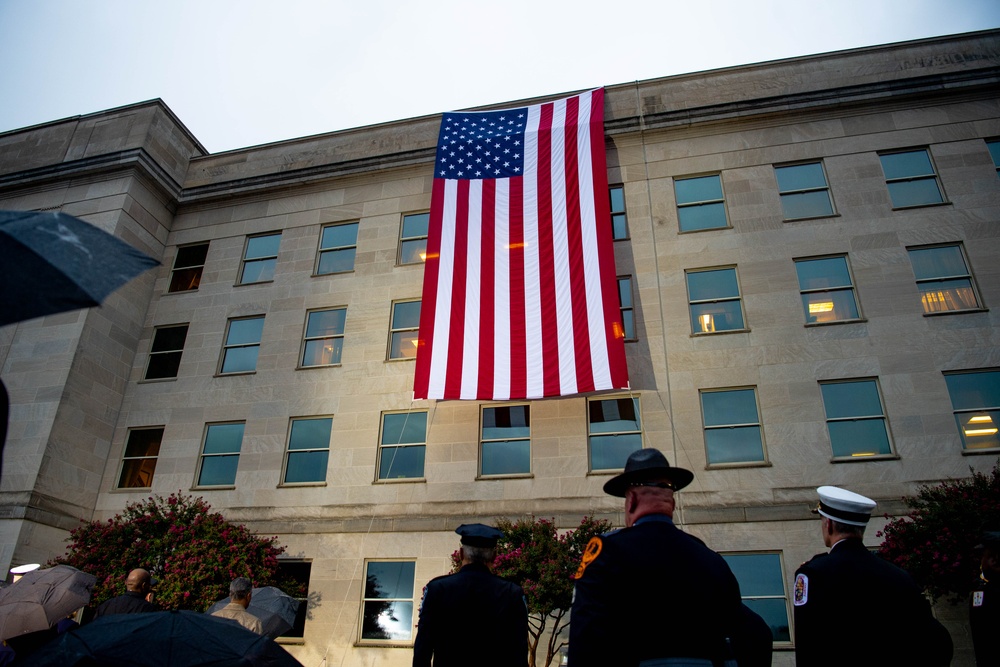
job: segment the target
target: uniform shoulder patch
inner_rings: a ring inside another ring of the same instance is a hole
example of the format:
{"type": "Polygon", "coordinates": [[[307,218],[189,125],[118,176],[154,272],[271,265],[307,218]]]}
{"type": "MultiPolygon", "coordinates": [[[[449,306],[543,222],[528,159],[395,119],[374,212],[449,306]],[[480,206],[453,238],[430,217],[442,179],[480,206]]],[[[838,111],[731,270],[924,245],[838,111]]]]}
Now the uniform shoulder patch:
{"type": "Polygon", "coordinates": [[[802,606],[808,603],[808,576],[803,573],[797,573],[794,584],[794,593],[793,602],[794,606],[802,606]]]}
{"type": "Polygon", "coordinates": [[[603,547],[603,542],[601,538],[596,536],[591,538],[584,550],[580,565],[575,573],[571,578],[577,580],[582,578],[588,565],[596,559],[600,553],[603,547]]]}
{"type": "Polygon", "coordinates": [[[981,607],[984,602],[984,591],[976,591],[973,593],[972,604],[973,607],[981,607]]]}

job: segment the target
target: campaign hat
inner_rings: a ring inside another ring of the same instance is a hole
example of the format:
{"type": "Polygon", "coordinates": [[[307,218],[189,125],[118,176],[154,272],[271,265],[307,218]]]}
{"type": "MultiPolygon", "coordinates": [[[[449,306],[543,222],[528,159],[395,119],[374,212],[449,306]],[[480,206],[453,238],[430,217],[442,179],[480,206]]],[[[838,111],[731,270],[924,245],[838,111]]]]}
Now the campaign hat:
{"type": "Polygon", "coordinates": [[[812,511],[825,517],[845,524],[857,526],[866,526],[876,505],[875,501],[859,494],[834,486],[821,486],[816,489],[820,499],[818,507],[812,511]]]}
{"type": "Polygon", "coordinates": [[[685,469],[671,466],[663,453],[654,448],[645,448],[636,451],[629,455],[622,473],[607,481],[603,487],[604,492],[613,496],[624,497],[629,486],[651,481],[667,480],[675,491],[687,486],[693,479],[693,473],[685,469]]]}

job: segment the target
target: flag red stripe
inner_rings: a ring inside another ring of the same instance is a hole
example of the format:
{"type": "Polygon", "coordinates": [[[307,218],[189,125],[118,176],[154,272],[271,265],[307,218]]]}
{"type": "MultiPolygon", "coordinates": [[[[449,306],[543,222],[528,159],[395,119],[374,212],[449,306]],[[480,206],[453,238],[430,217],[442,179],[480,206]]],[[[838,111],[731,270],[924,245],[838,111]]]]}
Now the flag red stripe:
{"type": "Polygon", "coordinates": [[[524,217],[523,210],[524,202],[523,179],[513,177],[510,181],[509,205],[510,249],[510,320],[511,387],[510,398],[522,398],[526,396],[527,388],[527,337],[526,330],[524,274],[525,268],[524,249],[524,217]]]}
{"type": "Polygon", "coordinates": [[[542,339],[543,391],[546,396],[560,394],[558,334],[556,307],[556,289],[554,267],[553,225],[551,168],[552,160],[552,132],[553,104],[546,104],[541,107],[538,135],[538,165],[537,176],[539,283],[542,339]]]}
{"type": "MultiPolygon", "coordinates": [[[[455,246],[453,276],[450,309],[451,324],[447,354],[447,370],[444,395],[444,399],[458,399],[461,394],[464,347],[465,323],[466,284],[468,253],[468,224],[457,224],[455,231],[455,246]]],[[[457,221],[467,221],[469,217],[469,192],[470,182],[466,180],[459,180],[456,207],[457,221]]]]}
{"type": "Polygon", "coordinates": [[[493,397],[495,329],[495,267],[496,223],[495,214],[496,182],[493,178],[483,181],[482,208],[482,238],[480,258],[481,271],[479,346],[479,355],[477,397],[493,397]]]}
{"type": "Polygon", "coordinates": [[[428,393],[432,351],[430,343],[433,339],[440,261],[445,181],[441,179],[433,179],[431,206],[429,217],[427,246],[425,252],[424,280],[422,292],[421,311],[418,338],[418,349],[416,361],[414,383],[414,398],[428,398],[428,393]]]}

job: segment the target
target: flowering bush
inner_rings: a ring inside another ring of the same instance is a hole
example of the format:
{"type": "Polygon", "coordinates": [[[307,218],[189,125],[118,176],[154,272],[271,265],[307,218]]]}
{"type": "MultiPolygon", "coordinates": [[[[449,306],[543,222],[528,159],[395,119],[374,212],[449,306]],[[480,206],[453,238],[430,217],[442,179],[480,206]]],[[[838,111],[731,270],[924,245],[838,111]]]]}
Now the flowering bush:
{"type": "Polygon", "coordinates": [[[52,562],[67,564],[97,576],[91,604],[95,605],[124,592],[124,582],[129,570],[145,567],[158,581],[155,590],[155,603],[166,609],[182,609],[202,611],[229,594],[229,585],[234,578],[241,576],[249,578],[255,587],[277,585],[290,595],[301,595],[298,584],[290,581],[277,582],[278,556],[285,551],[275,537],[265,538],[254,535],[245,526],[228,522],[202,499],[178,494],[167,497],[153,496],[144,501],[129,504],[123,512],[106,521],[85,523],[71,532],[67,553],[52,562]]]}
{"type": "Polygon", "coordinates": [[[948,598],[954,603],[965,600],[977,582],[980,562],[974,548],[980,542],[984,526],[1000,526],[1000,459],[989,474],[972,471],[971,478],[947,481],[935,486],[921,486],[916,496],[906,497],[904,501],[911,511],[907,516],[893,519],[877,535],[884,538],[879,552],[882,556],[909,572],[925,589],[933,599],[948,598]]]}

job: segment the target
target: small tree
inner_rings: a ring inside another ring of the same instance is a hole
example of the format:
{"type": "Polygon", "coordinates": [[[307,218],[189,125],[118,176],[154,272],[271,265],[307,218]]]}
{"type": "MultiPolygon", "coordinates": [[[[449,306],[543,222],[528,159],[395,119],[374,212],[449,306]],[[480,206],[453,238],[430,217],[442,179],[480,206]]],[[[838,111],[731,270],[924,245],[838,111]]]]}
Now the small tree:
{"type": "Polygon", "coordinates": [[[177,494],[168,497],[152,496],[145,501],[128,504],[123,512],[106,521],[85,523],[71,532],[67,554],[53,561],[70,565],[98,577],[91,602],[95,605],[122,593],[125,577],[134,568],[146,568],[157,579],[156,602],[165,609],[184,609],[202,611],[227,595],[232,579],[241,576],[249,578],[255,586],[277,585],[290,595],[300,595],[299,585],[292,581],[277,581],[278,557],[284,550],[275,537],[267,538],[256,536],[243,525],[230,523],[202,499],[177,494]]]}
{"type": "Polygon", "coordinates": [[[981,541],[983,526],[1000,526],[1000,459],[989,474],[973,472],[970,478],[943,482],[935,486],[921,486],[917,494],[903,499],[911,511],[907,516],[893,519],[877,535],[884,538],[879,552],[882,556],[909,572],[925,589],[934,600],[944,597],[955,603],[967,599],[978,578],[980,564],[974,548],[981,541]]]}

